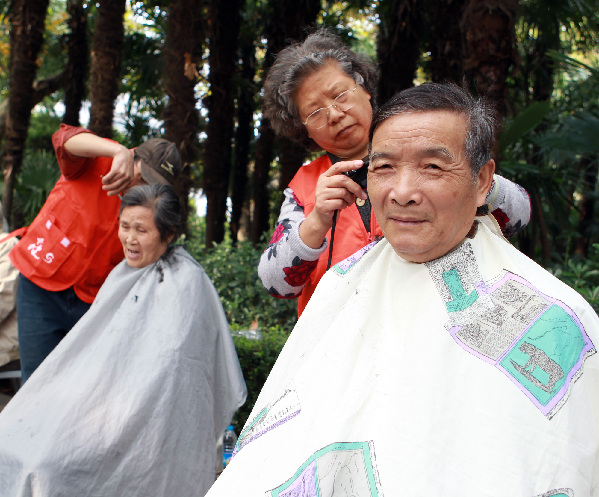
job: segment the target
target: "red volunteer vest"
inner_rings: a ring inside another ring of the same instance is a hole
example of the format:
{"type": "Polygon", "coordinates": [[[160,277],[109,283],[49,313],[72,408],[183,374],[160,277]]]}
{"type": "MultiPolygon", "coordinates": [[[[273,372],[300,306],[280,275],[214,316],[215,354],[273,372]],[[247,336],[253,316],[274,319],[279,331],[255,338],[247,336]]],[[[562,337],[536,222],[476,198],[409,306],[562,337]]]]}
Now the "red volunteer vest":
{"type": "Polygon", "coordinates": [[[74,181],[68,181],[63,174],[49,195],[47,201],[18,244],[14,247],[9,256],[12,263],[23,275],[40,287],[50,291],[59,291],[72,287],[81,300],[91,303],[109,273],[123,258],[123,249],[118,237],[118,216],[121,200],[116,196],[109,197],[101,188],[101,176],[109,172],[113,158],[99,157],[91,160],[84,170],[74,181]]]}
{"type": "MultiPolygon", "coordinates": [[[[345,259],[359,250],[378,237],[382,236],[382,232],[371,208],[371,219],[370,232],[367,232],[355,203],[338,212],[335,233],[331,266],[345,259]]],[[[306,217],[310,214],[315,206],[315,190],[319,176],[328,170],[333,165],[330,159],[326,154],[306,165],[302,166],[289,185],[303,205],[306,217]]],[[[329,254],[328,248],[319,259],[317,264],[298,299],[298,316],[302,313],[320,280],[326,271],[329,254]]],[[[330,244],[331,236],[331,229],[325,234],[330,244]]]]}

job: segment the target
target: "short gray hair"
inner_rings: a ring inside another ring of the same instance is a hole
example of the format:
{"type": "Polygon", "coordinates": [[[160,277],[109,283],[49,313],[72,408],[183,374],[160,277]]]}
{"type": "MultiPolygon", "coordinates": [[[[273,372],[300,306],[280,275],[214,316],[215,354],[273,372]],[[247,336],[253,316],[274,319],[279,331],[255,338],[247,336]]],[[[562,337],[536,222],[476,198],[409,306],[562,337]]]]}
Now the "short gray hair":
{"type": "Polygon", "coordinates": [[[484,97],[475,98],[467,91],[452,83],[425,83],[415,87],[409,88],[401,91],[380,107],[374,114],[369,134],[370,144],[378,126],[387,119],[400,114],[433,111],[450,111],[463,115],[467,121],[467,130],[465,140],[465,156],[469,163],[475,178],[481,167],[491,159],[492,148],[499,130],[498,114],[492,104],[484,97]]]}
{"type": "Polygon", "coordinates": [[[170,185],[166,185],[157,183],[142,185],[132,187],[122,196],[119,217],[126,207],[142,206],[152,209],[154,216],[154,222],[160,234],[161,241],[166,241],[170,236],[174,236],[180,228],[181,220],[181,208],[178,196],[170,185]]]}
{"type": "Polygon", "coordinates": [[[353,52],[329,29],[320,29],[310,35],[302,42],[295,43],[285,48],[279,53],[266,78],[264,86],[263,112],[275,133],[301,143],[308,148],[314,149],[318,148],[314,141],[310,139],[303,125],[293,98],[306,77],[314,73],[333,61],[339,65],[340,69],[366,90],[371,95],[371,103],[375,101],[378,78],[378,70],[373,61],[365,55],[353,52]]]}

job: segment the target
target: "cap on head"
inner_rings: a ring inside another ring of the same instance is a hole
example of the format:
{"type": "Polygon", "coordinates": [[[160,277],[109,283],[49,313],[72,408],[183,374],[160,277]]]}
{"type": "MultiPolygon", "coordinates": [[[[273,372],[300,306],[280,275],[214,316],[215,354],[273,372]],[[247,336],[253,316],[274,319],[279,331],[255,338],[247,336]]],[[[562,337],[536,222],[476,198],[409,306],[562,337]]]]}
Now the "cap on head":
{"type": "Polygon", "coordinates": [[[173,185],[175,180],[181,171],[181,158],[176,146],[174,143],[162,138],[151,138],[135,149],[135,155],[142,159],[141,167],[141,173],[143,180],[150,184],[155,183],[168,184],[173,185]]]}

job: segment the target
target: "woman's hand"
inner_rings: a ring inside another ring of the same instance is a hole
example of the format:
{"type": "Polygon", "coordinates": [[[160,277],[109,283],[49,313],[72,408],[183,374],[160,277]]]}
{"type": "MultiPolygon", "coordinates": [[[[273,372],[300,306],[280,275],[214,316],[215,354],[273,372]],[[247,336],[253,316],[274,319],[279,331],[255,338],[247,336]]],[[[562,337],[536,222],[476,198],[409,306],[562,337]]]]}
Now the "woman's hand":
{"type": "Polygon", "coordinates": [[[334,212],[345,208],[354,203],[356,197],[366,200],[367,195],[357,183],[343,173],[358,169],[364,164],[362,160],[337,162],[319,177],[315,192],[315,208],[306,218],[299,227],[299,233],[303,242],[311,248],[317,248],[321,246],[328,231],[332,226],[334,212]]]}
{"type": "Polygon", "coordinates": [[[74,156],[87,158],[102,157],[109,157],[113,158],[111,169],[102,179],[102,189],[108,192],[109,196],[116,195],[126,189],[134,178],[134,159],[133,152],[117,142],[103,139],[92,133],[80,133],[68,139],[64,144],[64,148],[74,156]]]}
{"type": "Polygon", "coordinates": [[[113,157],[112,165],[110,171],[102,179],[102,189],[108,192],[108,196],[116,195],[127,189],[134,177],[134,157],[132,152],[125,147],[123,147],[117,151],[113,157]]]}

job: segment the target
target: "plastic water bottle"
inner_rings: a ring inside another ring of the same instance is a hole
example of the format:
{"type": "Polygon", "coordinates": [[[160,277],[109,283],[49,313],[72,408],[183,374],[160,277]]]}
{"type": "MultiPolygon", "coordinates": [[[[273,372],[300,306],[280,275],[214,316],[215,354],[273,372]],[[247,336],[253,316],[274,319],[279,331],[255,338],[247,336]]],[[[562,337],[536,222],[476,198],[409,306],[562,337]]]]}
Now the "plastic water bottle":
{"type": "Polygon", "coordinates": [[[234,430],[234,426],[230,424],[225,433],[223,439],[223,469],[227,466],[231,458],[237,442],[237,436],[234,430]]]}

